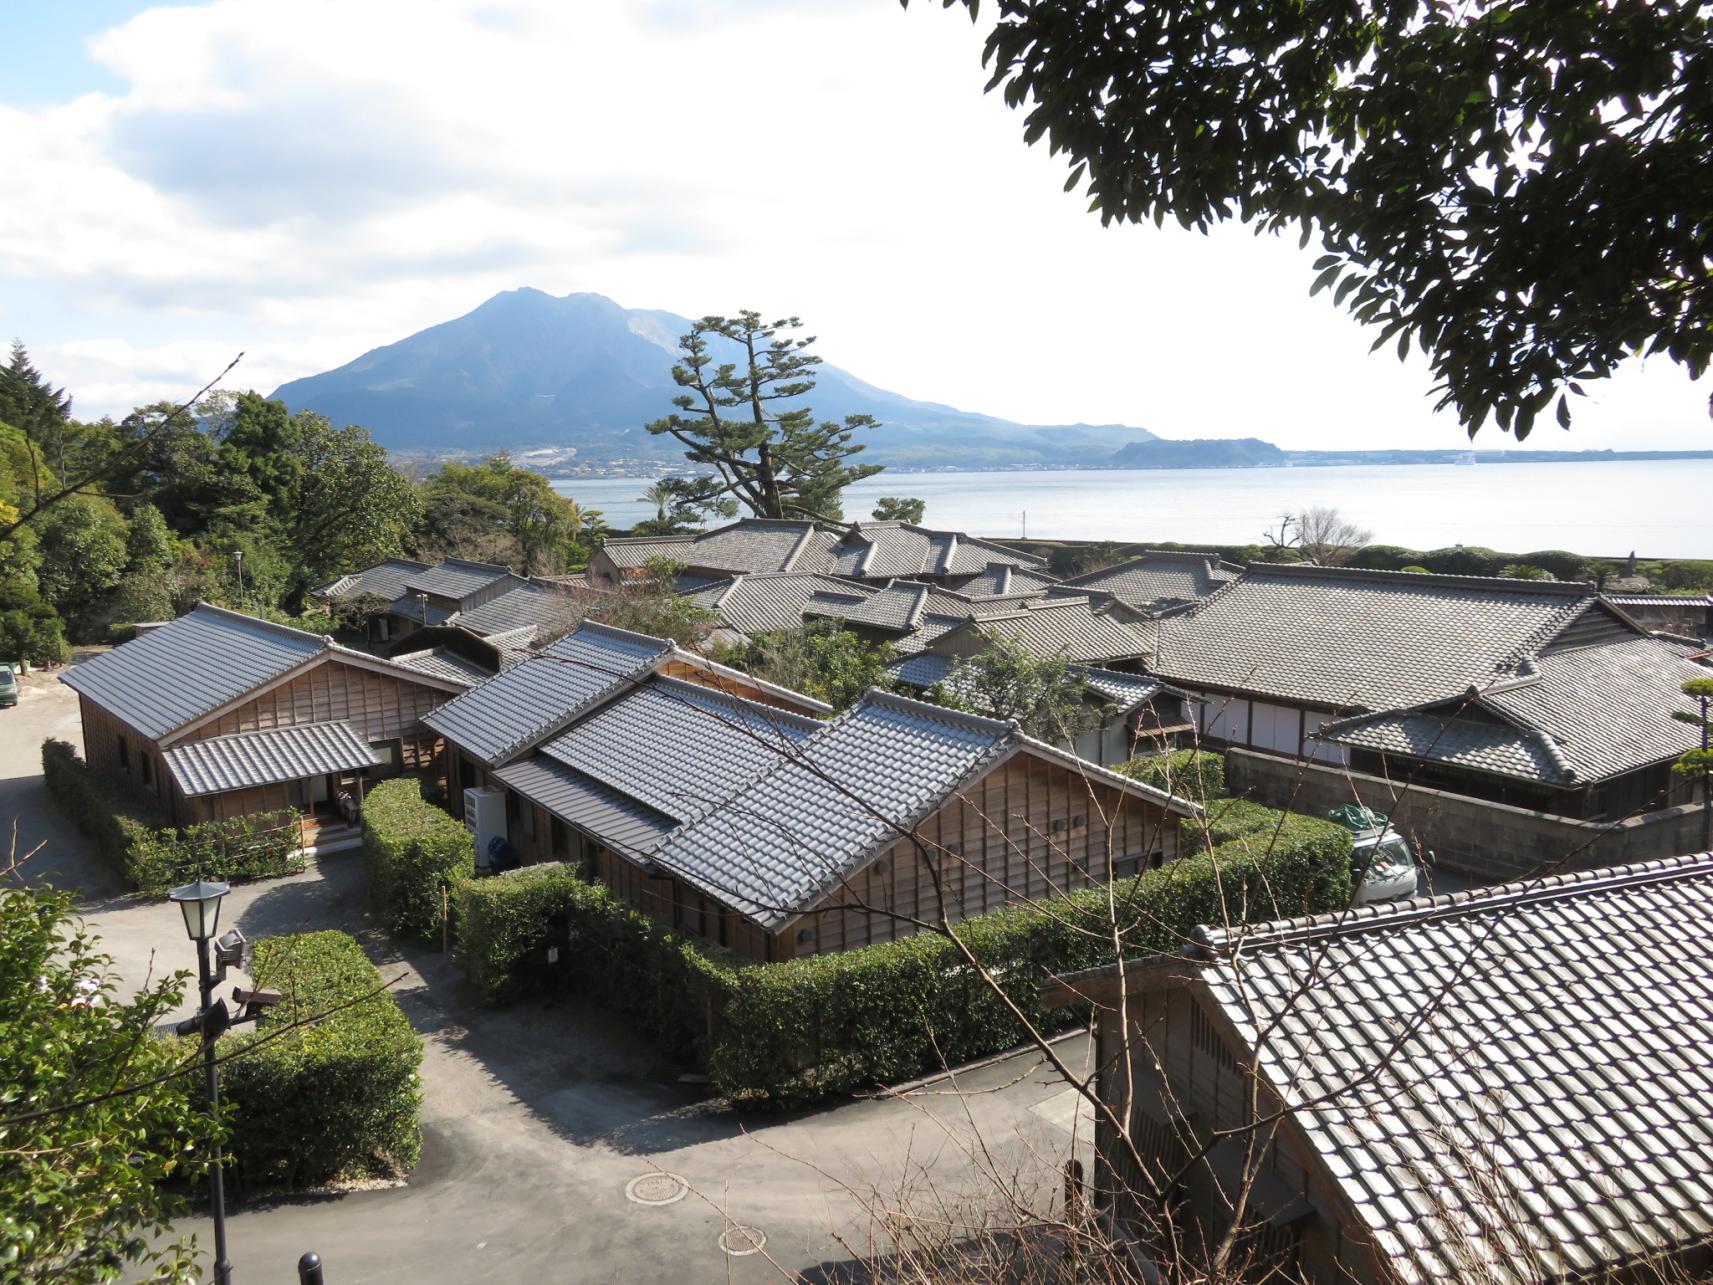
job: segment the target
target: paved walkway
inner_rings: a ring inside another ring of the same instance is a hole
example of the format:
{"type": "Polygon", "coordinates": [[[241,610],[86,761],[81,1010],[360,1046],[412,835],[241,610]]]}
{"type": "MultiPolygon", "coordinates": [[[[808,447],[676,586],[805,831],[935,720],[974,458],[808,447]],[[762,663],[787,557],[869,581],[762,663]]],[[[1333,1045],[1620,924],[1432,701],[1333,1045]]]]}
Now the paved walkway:
{"type": "MultiPolygon", "coordinates": [[[[405,1186],[326,1197],[243,1201],[229,1223],[234,1274],[242,1282],[290,1282],[300,1252],[318,1250],[334,1285],[491,1281],[660,1282],[824,1278],[871,1230],[858,1195],[933,1180],[940,1198],[979,1200],[989,1188],[970,1157],[986,1150],[996,1168],[1053,1191],[1079,1121],[1067,1087],[1031,1054],[916,1090],[903,1100],[858,1101],[793,1116],[743,1116],[689,1083],[625,1028],[591,1006],[565,1001],[494,1011],[473,1004],[451,962],[432,950],[399,950],[365,921],[360,857],[342,854],[321,859],[308,874],[235,888],[222,917],[252,937],[335,926],[359,935],[424,1038],[424,1158],[405,1186]],[[627,1185],[664,1171],[681,1176],[694,1191],[670,1204],[647,1205],[626,1197],[627,1185]],[[765,1253],[729,1257],[718,1241],[736,1223],[765,1233],[765,1253]]],[[[39,779],[39,741],[47,734],[78,742],[76,698],[60,684],[32,680],[18,709],[0,712],[0,822],[17,815],[24,844],[47,841],[30,875],[81,890],[89,919],[127,979],[195,963],[178,914],[169,904],[122,897],[47,801],[39,779]]],[[[1079,1038],[1061,1047],[1075,1061],[1086,1054],[1079,1038]]],[[[185,1226],[208,1242],[206,1222],[191,1219],[185,1226]]]]}

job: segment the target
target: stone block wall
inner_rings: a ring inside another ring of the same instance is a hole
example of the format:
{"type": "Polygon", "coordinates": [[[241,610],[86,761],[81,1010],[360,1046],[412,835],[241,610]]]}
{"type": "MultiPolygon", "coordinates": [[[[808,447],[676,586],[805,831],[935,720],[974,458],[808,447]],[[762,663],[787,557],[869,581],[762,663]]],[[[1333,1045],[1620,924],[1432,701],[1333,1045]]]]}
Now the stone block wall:
{"type": "Polygon", "coordinates": [[[1675,807],[1614,823],[1581,821],[1422,787],[1411,787],[1333,766],[1298,761],[1242,749],[1230,749],[1225,759],[1228,791],[1267,805],[1320,816],[1340,805],[1357,802],[1391,815],[1395,825],[1418,845],[1433,852],[1436,864],[1482,880],[1504,880],[1638,862],[1703,850],[1703,808],[1698,804],[1675,807]]]}

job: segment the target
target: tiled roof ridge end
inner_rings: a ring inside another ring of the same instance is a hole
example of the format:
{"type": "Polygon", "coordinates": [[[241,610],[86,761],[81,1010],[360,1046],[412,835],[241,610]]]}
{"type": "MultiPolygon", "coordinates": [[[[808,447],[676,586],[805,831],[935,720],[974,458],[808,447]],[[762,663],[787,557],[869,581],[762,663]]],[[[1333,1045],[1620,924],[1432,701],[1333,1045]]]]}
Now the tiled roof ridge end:
{"type": "Polygon", "coordinates": [[[1298,945],[1317,939],[1347,936],[1417,924],[1462,913],[1485,914],[1577,896],[1713,876],[1713,851],[1521,880],[1437,896],[1371,904],[1233,929],[1202,925],[1192,934],[1198,943],[1219,954],[1298,945]]]}

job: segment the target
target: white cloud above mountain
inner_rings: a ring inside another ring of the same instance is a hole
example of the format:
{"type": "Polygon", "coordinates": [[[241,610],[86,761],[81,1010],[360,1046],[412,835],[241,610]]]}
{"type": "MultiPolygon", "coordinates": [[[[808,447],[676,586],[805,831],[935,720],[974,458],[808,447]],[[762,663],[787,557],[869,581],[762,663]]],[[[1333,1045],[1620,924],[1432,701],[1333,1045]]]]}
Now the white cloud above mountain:
{"type": "MultiPolygon", "coordinates": [[[[0,325],[21,336],[88,414],[188,392],[243,348],[238,384],[267,389],[465,311],[499,289],[598,290],[626,305],[695,315],[744,307],[804,316],[829,359],[884,388],[1029,422],[1132,422],[1172,437],[1258,435],[1288,446],[1455,446],[1458,426],[1431,413],[1425,366],[1367,354],[1369,335],[1307,293],[1309,253],[1232,228],[1204,237],[1167,228],[1103,228],[1062,185],[1063,164],[1021,143],[1021,118],[981,92],[980,29],[932,4],[818,0],[813,5],[709,0],[564,5],[543,0],[221,0],[152,10],[90,37],[90,53],[122,91],[69,84],[58,103],[0,107],[13,184],[0,208],[0,325]]],[[[1705,394],[1668,365],[1625,374],[1581,412],[1570,446],[1708,446],[1705,394]]]]}

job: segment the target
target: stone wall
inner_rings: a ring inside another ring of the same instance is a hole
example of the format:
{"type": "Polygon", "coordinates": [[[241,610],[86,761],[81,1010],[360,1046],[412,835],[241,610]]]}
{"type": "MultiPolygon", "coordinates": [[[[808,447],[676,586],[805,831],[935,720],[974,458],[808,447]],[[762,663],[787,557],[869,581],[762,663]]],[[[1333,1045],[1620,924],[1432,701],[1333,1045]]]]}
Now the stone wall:
{"type": "Polygon", "coordinates": [[[1477,878],[1499,880],[1624,864],[1700,851],[1703,847],[1703,808],[1698,804],[1679,806],[1615,823],[1580,821],[1432,789],[1411,787],[1341,768],[1297,761],[1241,749],[1230,749],[1225,760],[1228,791],[1268,805],[1320,816],[1342,804],[1358,802],[1390,815],[1399,829],[1433,854],[1436,864],[1477,878]]]}

